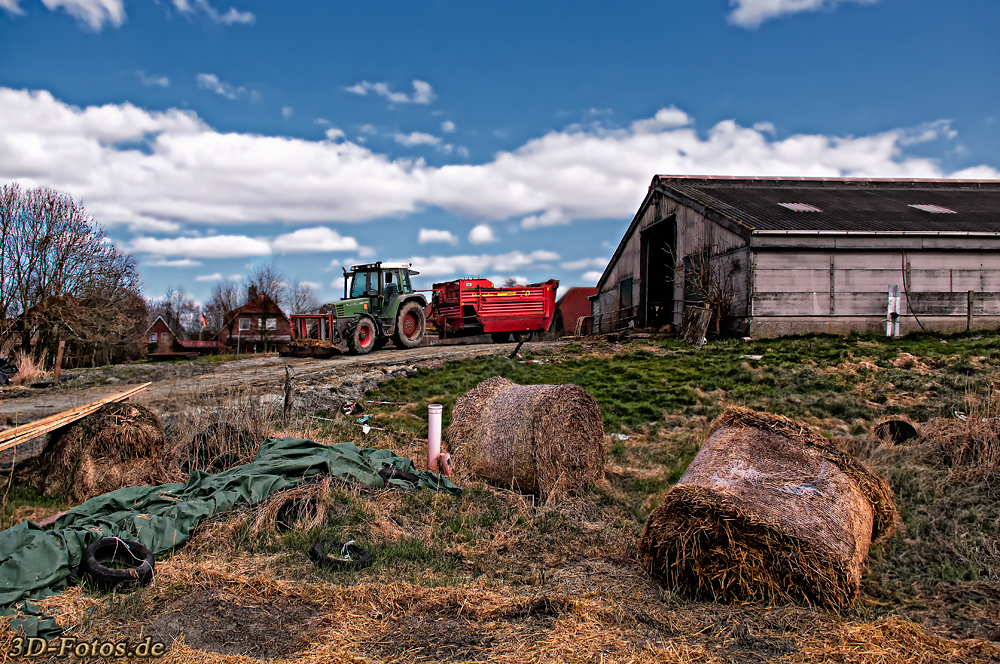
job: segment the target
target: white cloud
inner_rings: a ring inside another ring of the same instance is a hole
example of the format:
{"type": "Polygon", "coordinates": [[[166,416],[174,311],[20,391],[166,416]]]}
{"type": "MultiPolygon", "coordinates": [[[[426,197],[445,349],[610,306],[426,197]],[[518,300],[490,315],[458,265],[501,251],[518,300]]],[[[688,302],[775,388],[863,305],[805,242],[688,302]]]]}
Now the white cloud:
{"type": "Polygon", "coordinates": [[[373,83],[363,81],[347,88],[345,90],[356,95],[365,96],[370,92],[388,99],[391,103],[406,104],[410,103],[419,104],[429,104],[435,97],[432,86],[426,82],[415,79],[412,83],[414,90],[412,96],[402,92],[393,92],[385,82],[373,83]]]}
{"type": "Polygon", "coordinates": [[[293,115],[294,111],[293,107],[287,106],[282,107],[282,114],[284,118],[289,118],[293,115]]]}
{"type": "MultiPolygon", "coordinates": [[[[120,26],[124,21],[126,17],[123,0],[42,0],[43,4],[50,10],[55,10],[61,8],[94,31],[100,31],[106,23],[110,23],[116,27],[120,26]]],[[[0,8],[14,14],[23,14],[19,0],[0,0],[0,8]]]]}
{"type": "Polygon", "coordinates": [[[215,273],[208,275],[202,275],[196,276],[194,280],[198,282],[222,281],[224,276],[220,273],[215,273]]]}
{"type": "Polygon", "coordinates": [[[730,23],[746,28],[756,28],[766,21],[784,15],[807,11],[815,11],[825,8],[832,8],[840,2],[849,1],[864,4],[872,4],[878,0],[730,0],[730,6],[735,7],[728,18],[730,23]]]}
{"type": "Polygon", "coordinates": [[[377,134],[377,129],[374,125],[370,124],[365,124],[361,126],[359,131],[364,134],[373,135],[377,134]]]}
{"type": "Polygon", "coordinates": [[[758,132],[773,134],[775,133],[775,126],[770,122],[758,122],[751,127],[758,132]]]}
{"type": "Polygon", "coordinates": [[[493,233],[492,229],[486,224],[480,224],[473,228],[468,235],[469,242],[476,245],[481,244],[495,242],[496,238],[493,233]]]}
{"type": "MultiPolygon", "coordinates": [[[[518,218],[527,228],[582,219],[630,218],[644,196],[652,176],[657,173],[710,175],[935,178],[948,176],[934,159],[907,156],[904,142],[911,140],[916,130],[898,129],[866,136],[793,135],[777,141],[770,134],[724,120],[703,133],[689,126],[657,129],[640,122],[621,130],[556,130],[483,163],[430,166],[419,160],[389,158],[352,141],[314,140],[213,130],[192,112],[175,109],[154,113],[126,103],[79,108],[63,103],[46,92],[0,89],[0,180],[53,187],[86,201],[88,211],[107,226],[126,224],[156,234],[177,233],[183,225],[212,226],[251,223],[318,224],[332,222],[355,222],[411,213],[432,205],[482,223],[518,218]],[[145,150],[121,147],[142,140],[145,150]]],[[[977,165],[950,175],[987,179],[1000,177],[994,166],[977,165]]],[[[936,131],[947,137],[949,131],[939,124],[936,131]]]]}
{"type": "Polygon", "coordinates": [[[187,14],[193,14],[199,12],[206,16],[211,20],[218,23],[229,25],[236,24],[251,24],[255,22],[255,15],[250,12],[242,12],[230,7],[227,12],[221,13],[217,10],[206,0],[173,0],[173,3],[180,12],[187,14]]]}
{"type": "Polygon", "coordinates": [[[189,259],[168,260],[166,259],[155,259],[153,260],[145,261],[143,265],[154,267],[172,267],[176,268],[201,266],[202,262],[189,259]]]}
{"type": "Polygon", "coordinates": [[[319,125],[324,126],[330,126],[331,122],[328,120],[324,118],[316,118],[313,123],[319,125]]]}
{"type": "MultiPolygon", "coordinates": [[[[139,69],[136,73],[142,85],[149,87],[154,86],[166,88],[170,86],[170,81],[168,77],[164,76],[148,75],[139,69]]],[[[0,0],[1,4],[3,0],[0,0]]]]}
{"type": "Polygon", "coordinates": [[[445,276],[461,274],[483,274],[488,272],[509,273],[535,266],[546,261],[559,260],[559,255],[551,251],[538,250],[528,253],[517,251],[496,255],[469,255],[447,256],[413,257],[404,259],[424,276],[445,276]]]}
{"type": "Polygon", "coordinates": [[[440,143],[441,139],[432,135],[420,132],[413,132],[409,134],[396,133],[394,139],[396,142],[406,146],[429,145],[435,145],[440,143]]]}
{"type": "Polygon", "coordinates": [[[448,133],[454,132],[456,130],[456,126],[454,122],[448,120],[441,123],[441,127],[443,132],[448,133]]]}
{"type": "Polygon", "coordinates": [[[603,269],[608,264],[609,260],[605,258],[587,258],[574,261],[566,262],[561,263],[561,267],[567,270],[582,270],[591,267],[599,268],[603,269]]]}
{"type": "Polygon", "coordinates": [[[554,208],[541,213],[543,214],[529,216],[522,219],[521,224],[522,228],[530,229],[551,226],[562,225],[566,225],[570,223],[570,219],[558,208],[554,208]]]}
{"type": "Polygon", "coordinates": [[[437,230],[420,228],[418,242],[419,244],[439,242],[449,243],[455,246],[458,242],[458,238],[452,232],[445,230],[437,230]]]}
{"type": "Polygon", "coordinates": [[[686,126],[692,124],[692,119],[684,112],[672,106],[672,107],[660,109],[653,118],[635,121],[632,125],[632,130],[637,133],[649,133],[667,129],[671,129],[686,126]]]}
{"type": "Polygon", "coordinates": [[[234,99],[245,94],[246,89],[242,87],[236,87],[221,81],[218,76],[214,74],[200,73],[195,77],[199,87],[209,90],[230,99],[234,99]]]}
{"type": "Polygon", "coordinates": [[[191,238],[185,237],[164,239],[148,237],[139,237],[133,240],[128,248],[134,252],[151,254],[161,256],[182,256],[188,258],[220,258],[266,256],[272,253],[270,245],[263,240],[237,235],[217,235],[207,237],[191,238]]]}
{"type": "Polygon", "coordinates": [[[297,230],[291,233],[278,236],[270,243],[273,250],[286,254],[299,253],[310,253],[360,250],[355,238],[342,236],[332,229],[325,227],[316,227],[297,230]]]}
{"type": "Polygon", "coordinates": [[[508,279],[513,279],[516,284],[522,285],[526,285],[529,280],[527,277],[514,275],[492,275],[487,277],[495,286],[500,287],[504,286],[508,279]]]}
{"type": "Polygon", "coordinates": [[[583,274],[581,278],[590,285],[596,285],[603,273],[603,271],[588,271],[583,274]]]}

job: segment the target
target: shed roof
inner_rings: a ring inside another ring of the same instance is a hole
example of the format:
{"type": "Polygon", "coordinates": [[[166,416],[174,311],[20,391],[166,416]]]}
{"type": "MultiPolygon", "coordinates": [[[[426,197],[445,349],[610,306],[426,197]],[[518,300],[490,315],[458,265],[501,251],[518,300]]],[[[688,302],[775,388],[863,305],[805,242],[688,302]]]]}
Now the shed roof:
{"type": "Polygon", "coordinates": [[[571,287],[556,303],[556,308],[562,312],[563,325],[571,327],[575,325],[578,318],[583,317],[591,316],[591,305],[589,297],[597,294],[598,290],[597,287],[571,287]]]}
{"type": "Polygon", "coordinates": [[[678,199],[703,205],[753,232],[767,231],[929,233],[1000,233],[1000,180],[936,180],[784,178],[685,177],[680,176],[656,175],[650,186],[678,199]]]}

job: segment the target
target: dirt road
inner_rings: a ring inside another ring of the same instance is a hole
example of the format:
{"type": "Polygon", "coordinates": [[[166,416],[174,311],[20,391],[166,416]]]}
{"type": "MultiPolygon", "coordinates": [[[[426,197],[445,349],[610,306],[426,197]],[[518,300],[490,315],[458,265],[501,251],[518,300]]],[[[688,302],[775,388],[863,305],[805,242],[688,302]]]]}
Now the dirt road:
{"type": "MultiPolygon", "coordinates": [[[[136,400],[163,414],[188,406],[201,395],[218,393],[222,391],[251,388],[258,394],[278,394],[282,389],[286,365],[291,365],[302,406],[317,408],[323,406],[321,402],[336,399],[342,390],[345,397],[358,398],[367,390],[388,377],[442,361],[508,354],[514,349],[513,345],[484,344],[479,345],[428,346],[404,350],[388,348],[362,356],[345,355],[330,359],[268,357],[217,364],[126,365],[73,372],[75,380],[60,388],[26,391],[24,397],[11,395],[0,401],[0,424],[11,426],[31,421],[103,398],[148,381],[154,381],[136,400]]],[[[561,341],[527,343],[522,348],[522,352],[560,346],[561,341]]]]}

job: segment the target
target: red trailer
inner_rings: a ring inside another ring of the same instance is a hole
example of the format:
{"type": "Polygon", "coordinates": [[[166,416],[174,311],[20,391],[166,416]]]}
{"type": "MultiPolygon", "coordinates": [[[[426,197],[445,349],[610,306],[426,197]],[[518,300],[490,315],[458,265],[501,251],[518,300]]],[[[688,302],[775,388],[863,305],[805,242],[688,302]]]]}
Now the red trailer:
{"type": "Polygon", "coordinates": [[[485,279],[461,279],[433,285],[432,316],[440,338],[485,334],[490,334],[495,342],[509,341],[512,335],[515,341],[530,339],[533,333],[547,331],[554,317],[556,294],[559,282],[553,279],[542,283],[500,288],[494,287],[493,283],[485,279]]]}

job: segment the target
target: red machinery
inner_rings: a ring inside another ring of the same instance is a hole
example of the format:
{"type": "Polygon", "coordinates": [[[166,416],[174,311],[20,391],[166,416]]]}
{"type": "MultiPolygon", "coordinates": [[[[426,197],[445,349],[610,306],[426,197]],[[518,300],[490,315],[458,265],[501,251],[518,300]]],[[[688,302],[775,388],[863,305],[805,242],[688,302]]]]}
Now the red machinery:
{"type": "Polygon", "coordinates": [[[431,317],[435,323],[440,337],[476,335],[487,333],[498,343],[508,341],[513,333],[515,341],[530,339],[534,331],[548,331],[555,313],[556,292],[559,282],[553,279],[543,283],[501,288],[494,287],[493,283],[485,279],[461,279],[433,285],[433,300],[431,317]]]}

